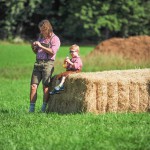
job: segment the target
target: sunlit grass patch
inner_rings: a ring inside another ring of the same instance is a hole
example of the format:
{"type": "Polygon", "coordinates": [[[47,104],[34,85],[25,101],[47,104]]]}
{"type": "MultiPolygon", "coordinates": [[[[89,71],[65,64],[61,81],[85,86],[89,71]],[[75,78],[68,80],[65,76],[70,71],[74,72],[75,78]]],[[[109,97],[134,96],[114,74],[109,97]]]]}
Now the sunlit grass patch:
{"type": "Polygon", "coordinates": [[[150,62],[134,62],[128,59],[126,59],[118,55],[107,54],[109,55],[101,54],[100,56],[100,54],[96,56],[90,56],[83,58],[83,62],[84,66],[83,67],[83,71],[88,72],[102,71],[107,70],[121,70],[132,69],[136,69],[149,68],[150,66],[150,62]]]}

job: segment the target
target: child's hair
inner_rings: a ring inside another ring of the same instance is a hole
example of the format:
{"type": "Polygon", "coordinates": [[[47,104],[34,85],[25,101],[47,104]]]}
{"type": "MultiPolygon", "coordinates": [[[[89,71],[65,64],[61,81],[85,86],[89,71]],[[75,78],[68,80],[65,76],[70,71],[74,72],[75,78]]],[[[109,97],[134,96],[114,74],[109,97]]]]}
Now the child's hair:
{"type": "Polygon", "coordinates": [[[70,48],[70,50],[76,50],[78,53],[80,49],[78,45],[77,44],[73,44],[70,48]]]}
{"type": "Polygon", "coordinates": [[[44,36],[49,36],[50,34],[51,31],[52,33],[53,29],[51,23],[47,20],[42,20],[39,24],[39,26],[38,24],[39,29],[44,30],[46,35],[44,36]]]}

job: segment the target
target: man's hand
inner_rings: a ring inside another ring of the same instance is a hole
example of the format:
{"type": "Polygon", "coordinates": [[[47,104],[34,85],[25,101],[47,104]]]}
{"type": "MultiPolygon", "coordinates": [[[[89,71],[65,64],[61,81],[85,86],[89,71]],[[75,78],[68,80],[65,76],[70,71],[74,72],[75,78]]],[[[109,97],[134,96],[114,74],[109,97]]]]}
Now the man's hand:
{"type": "Polygon", "coordinates": [[[35,45],[41,48],[42,46],[40,42],[38,41],[36,41],[32,44],[35,45]]]}
{"type": "MultiPolygon", "coordinates": [[[[51,56],[55,55],[54,54],[51,48],[44,46],[38,41],[34,41],[36,42],[33,42],[33,47],[34,45],[38,48],[40,48],[51,56]]],[[[45,44],[45,43],[44,42],[44,44],[45,44]]]]}
{"type": "Polygon", "coordinates": [[[36,44],[35,43],[34,41],[31,45],[31,47],[34,53],[36,54],[37,52],[37,48],[38,48],[36,44]]]}

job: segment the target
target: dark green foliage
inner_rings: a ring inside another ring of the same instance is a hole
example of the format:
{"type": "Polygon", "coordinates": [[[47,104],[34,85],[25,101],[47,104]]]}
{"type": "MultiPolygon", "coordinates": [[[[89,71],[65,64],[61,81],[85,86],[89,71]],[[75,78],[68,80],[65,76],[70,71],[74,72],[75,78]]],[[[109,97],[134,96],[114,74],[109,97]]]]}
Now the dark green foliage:
{"type": "Polygon", "coordinates": [[[92,42],[92,41],[96,42],[116,36],[121,37],[127,37],[133,35],[140,35],[145,34],[150,35],[150,26],[149,28],[150,20],[150,2],[146,0],[127,0],[129,1],[121,0],[117,1],[113,0],[104,0],[106,1],[98,0],[61,0],[12,0],[10,1],[6,0],[2,0],[0,3],[1,16],[0,17],[0,30],[1,28],[0,37],[2,39],[12,39],[16,37],[20,37],[26,39],[32,38],[36,38],[38,34],[38,30],[37,25],[42,19],[49,19],[53,25],[55,33],[59,35],[63,43],[64,42],[71,41],[78,42],[92,42]]]}
{"type": "Polygon", "coordinates": [[[127,37],[130,35],[137,35],[144,34],[143,28],[143,24],[142,24],[145,19],[146,15],[146,11],[143,6],[140,0],[132,0],[126,1],[122,0],[118,1],[112,0],[99,1],[95,0],[92,1],[88,0],[85,4],[81,6],[80,12],[76,12],[76,16],[82,20],[84,24],[84,28],[86,28],[94,31],[98,36],[102,36],[106,39],[110,37],[115,35],[116,36],[118,35],[122,37],[127,37]]]}

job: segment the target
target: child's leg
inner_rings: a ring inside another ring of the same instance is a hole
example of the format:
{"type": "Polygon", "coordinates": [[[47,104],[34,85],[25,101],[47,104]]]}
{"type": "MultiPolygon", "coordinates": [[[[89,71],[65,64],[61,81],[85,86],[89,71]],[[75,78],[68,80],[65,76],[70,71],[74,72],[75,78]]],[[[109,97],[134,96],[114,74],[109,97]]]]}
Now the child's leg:
{"type": "Polygon", "coordinates": [[[65,81],[66,77],[64,75],[61,80],[61,81],[58,86],[62,87],[65,81]]]}
{"type": "Polygon", "coordinates": [[[61,80],[59,79],[57,79],[56,82],[56,86],[60,84],[61,80]]]}
{"type": "MultiPolygon", "coordinates": [[[[48,93],[51,95],[58,93],[60,93],[58,92],[64,90],[63,85],[65,81],[66,77],[63,76],[61,79],[61,81],[57,80],[60,82],[61,83],[57,84],[57,87],[56,85],[52,92],[48,93]]],[[[55,82],[58,83],[57,81],[55,82]]]]}

